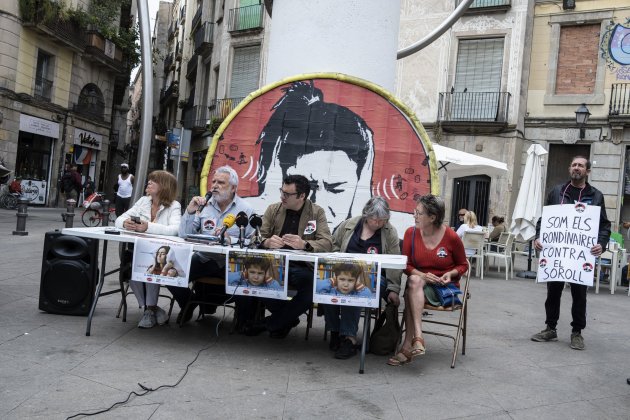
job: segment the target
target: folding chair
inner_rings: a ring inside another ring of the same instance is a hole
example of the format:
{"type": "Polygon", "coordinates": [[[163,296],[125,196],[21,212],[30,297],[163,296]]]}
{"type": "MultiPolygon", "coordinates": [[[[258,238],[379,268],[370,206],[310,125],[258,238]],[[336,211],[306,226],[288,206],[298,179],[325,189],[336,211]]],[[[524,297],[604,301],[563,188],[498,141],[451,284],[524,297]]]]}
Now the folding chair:
{"type": "Polygon", "coordinates": [[[466,251],[467,260],[476,260],[476,268],[475,275],[479,278],[479,270],[481,273],[480,279],[484,279],[484,256],[485,248],[484,250],[485,241],[483,232],[465,231],[462,242],[466,251]]]}
{"type": "MultiPolygon", "coordinates": [[[[470,274],[471,269],[469,264],[469,268],[465,276],[460,281],[460,288],[463,293],[460,298],[462,304],[448,307],[438,306],[433,306],[425,302],[424,311],[447,312],[459,312],[458,323],[450,322],[443,320],[430,320],[423,316],[422,323],[423,324],[422,333],[425,334],[434,335],[449,338],[454,341],[452,355],[451,368],[455,367],[460,340],[462,341],[462,355],[465,355],[466,343],[467,321],[467,308],[469,296],[470,274]],[[424,328],[424,324],[434,324],[456,328],[455,335],[448,334],[436,331],[430,331],[424,328]],[[462,283],[464,287],[461,289],[462,283]]],[[[401,323],[401,330],[404,335],[405,329],[405,321],[404,317],[401,323]]]]}
{"type": "MultiPolygon", "coordinates": [[[[514,239],[514,235],[510,234],[509,235],[505,243],[506,244],[495,243],[487,245],[492,245],[496,247],[496,251],[490,251],[488,248],[485,252],[484,256],[489,259],[490,257],[495,258],[501,259],[505,262],[506,276],[506,282],[508,279],[508,272],[511,273],[512,277],[514,276],[513,272],[512,255],[512,246],[514,239]]],[[[498,272],[500,272],[500,265],[497,265],[498,272]]]]}
{"type": "MultiPolygon", "coordinates": [[[[212,286],[221,286],[225,287],[226,282],[224,278],[220,277],[202,277],[195,280],[192,284],[198,284],[212,286]]],[[[191,305],[207,305],[208,302],[200,297],[196,299],[192,298],[195,296],[191,294],[191,297],[186,304],[182,311],[184,314],[188,311],[191,305]]],[[[236,307],[235,303],[231,303],[225,304],[216,306],[231,307],[234,311],[234,319],[232,333],[236,325],[237,318],[236,307]]],[[[210,296],[224,297],[224,294],[204,293],[203,298],[210,296]]],[[[204,313],[200,311],[197,319],[204,319],[204,313]]],[[[183,316],[180,323],[180,327],[184,325],[183,316]]]]}

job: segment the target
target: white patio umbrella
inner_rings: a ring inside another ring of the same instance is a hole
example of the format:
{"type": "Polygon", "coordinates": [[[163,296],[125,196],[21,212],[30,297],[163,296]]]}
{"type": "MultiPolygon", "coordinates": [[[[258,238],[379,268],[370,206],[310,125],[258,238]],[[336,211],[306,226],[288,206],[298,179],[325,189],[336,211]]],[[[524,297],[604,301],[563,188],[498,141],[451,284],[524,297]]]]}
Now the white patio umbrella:
{"type": "Polygon", "coordinates": [[[502,162],[482,157],[477,155],[446,147],[436,144],[432,144],[436,159],[440,162],[438,166],[440,170],[444,170],[452,178],[476,175],[503,175],[507,170],[507,165],[502,162]]]}
{"type": "Polygon", "coordinates": [[[542,213],[543,196],[542,173],[542,156],[548,153],[540,144],[533,144],[527,151],[528,155],[521,185],[515,206],[510,228],[510,232],[515,235],[517,240],[524,241],[528,241],[535,237],[536,224],[542,213]]]}

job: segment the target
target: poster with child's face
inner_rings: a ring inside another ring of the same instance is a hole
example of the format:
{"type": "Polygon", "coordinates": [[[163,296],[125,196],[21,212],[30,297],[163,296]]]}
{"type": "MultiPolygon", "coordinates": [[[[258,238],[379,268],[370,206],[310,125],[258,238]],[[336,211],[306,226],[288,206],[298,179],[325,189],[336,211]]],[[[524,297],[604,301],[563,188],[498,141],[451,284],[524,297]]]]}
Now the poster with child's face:
{"type": "Polygon", "coordinates": [[[352,259],[326,257],[317,259],[314,277],[314,293],[313,302],[320,303],[338,305],[366,307],[378,307],[380,283],[380,262],[368,262],[352,259]]]}
{"type": "Polygon", "coordinates": [[[188,287],[188,274],[190,270],[191,257],[193,252],[191,244],[176,242],[172,242],[167,240],[152,238],[136,238],[134,250],[131,279],[135,281],[182,287],[188,287]]]}
{"type": "Polygon", "coordinates": [[[226,294],[252,296],[287,300],[287,283],[288,263],[286,255],[280,255],[265,251],[253,250],[229,250],[226,259],[226,294]]]}

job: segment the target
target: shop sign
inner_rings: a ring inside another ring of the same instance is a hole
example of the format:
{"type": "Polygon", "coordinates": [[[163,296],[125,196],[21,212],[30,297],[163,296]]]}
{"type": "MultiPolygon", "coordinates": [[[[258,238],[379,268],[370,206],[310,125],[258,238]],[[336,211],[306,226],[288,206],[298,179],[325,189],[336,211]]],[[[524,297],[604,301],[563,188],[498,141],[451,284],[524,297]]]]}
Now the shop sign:
{"type": "Polygon", "coordinates": [[[77,145],[94,149],[101,150],[102,139],[102,135],[88,131],[80,129],[75,128],[74,133],[74,144],[77,145]]]}
{"type": "Polygon", "coordinates": [[[55,122],[47,120],[24,114],[20,114],[20,131],[27,132],[43,136],[55,138],[59,138],[59,124],[55,122]]]}

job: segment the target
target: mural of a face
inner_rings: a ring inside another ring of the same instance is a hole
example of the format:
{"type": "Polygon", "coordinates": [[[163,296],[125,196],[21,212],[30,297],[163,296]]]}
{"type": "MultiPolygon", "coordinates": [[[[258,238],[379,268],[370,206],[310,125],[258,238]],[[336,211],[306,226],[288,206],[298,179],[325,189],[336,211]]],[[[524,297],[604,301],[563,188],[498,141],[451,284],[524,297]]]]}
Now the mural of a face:
{"type": "MultiPolygon", "coordinates": [[[[389,203],[392,213],[391,221],[401,235],[413,221],[414,197],[432,192],[438,193],[437,183],[431,183],[437,170],[434,160],[428,158],[428,138],[421,125],[386,93],[376,86],[366,87],[366,82],[346,76],[341,80],[336,80],[337,74],[329,77],[297,78],[293,82],[279,83],[262,89],[247,99],[228,117],[228,124],[222,126],[216,133],[205,164],[209,174],[224,163],[232,166],[240,177],[237,194],[244,198],[261,214],[269,205],[278,201],[278,191],[285,176],[299,174],[310,180],[312,191],[309,198],[324,209],[331,230],[349,217],[360,215],[364,205],[374,195],[383,196],[389,203]]],[[[202,184],[210,186],[208,178],[202,178],[202,184]]]]}

